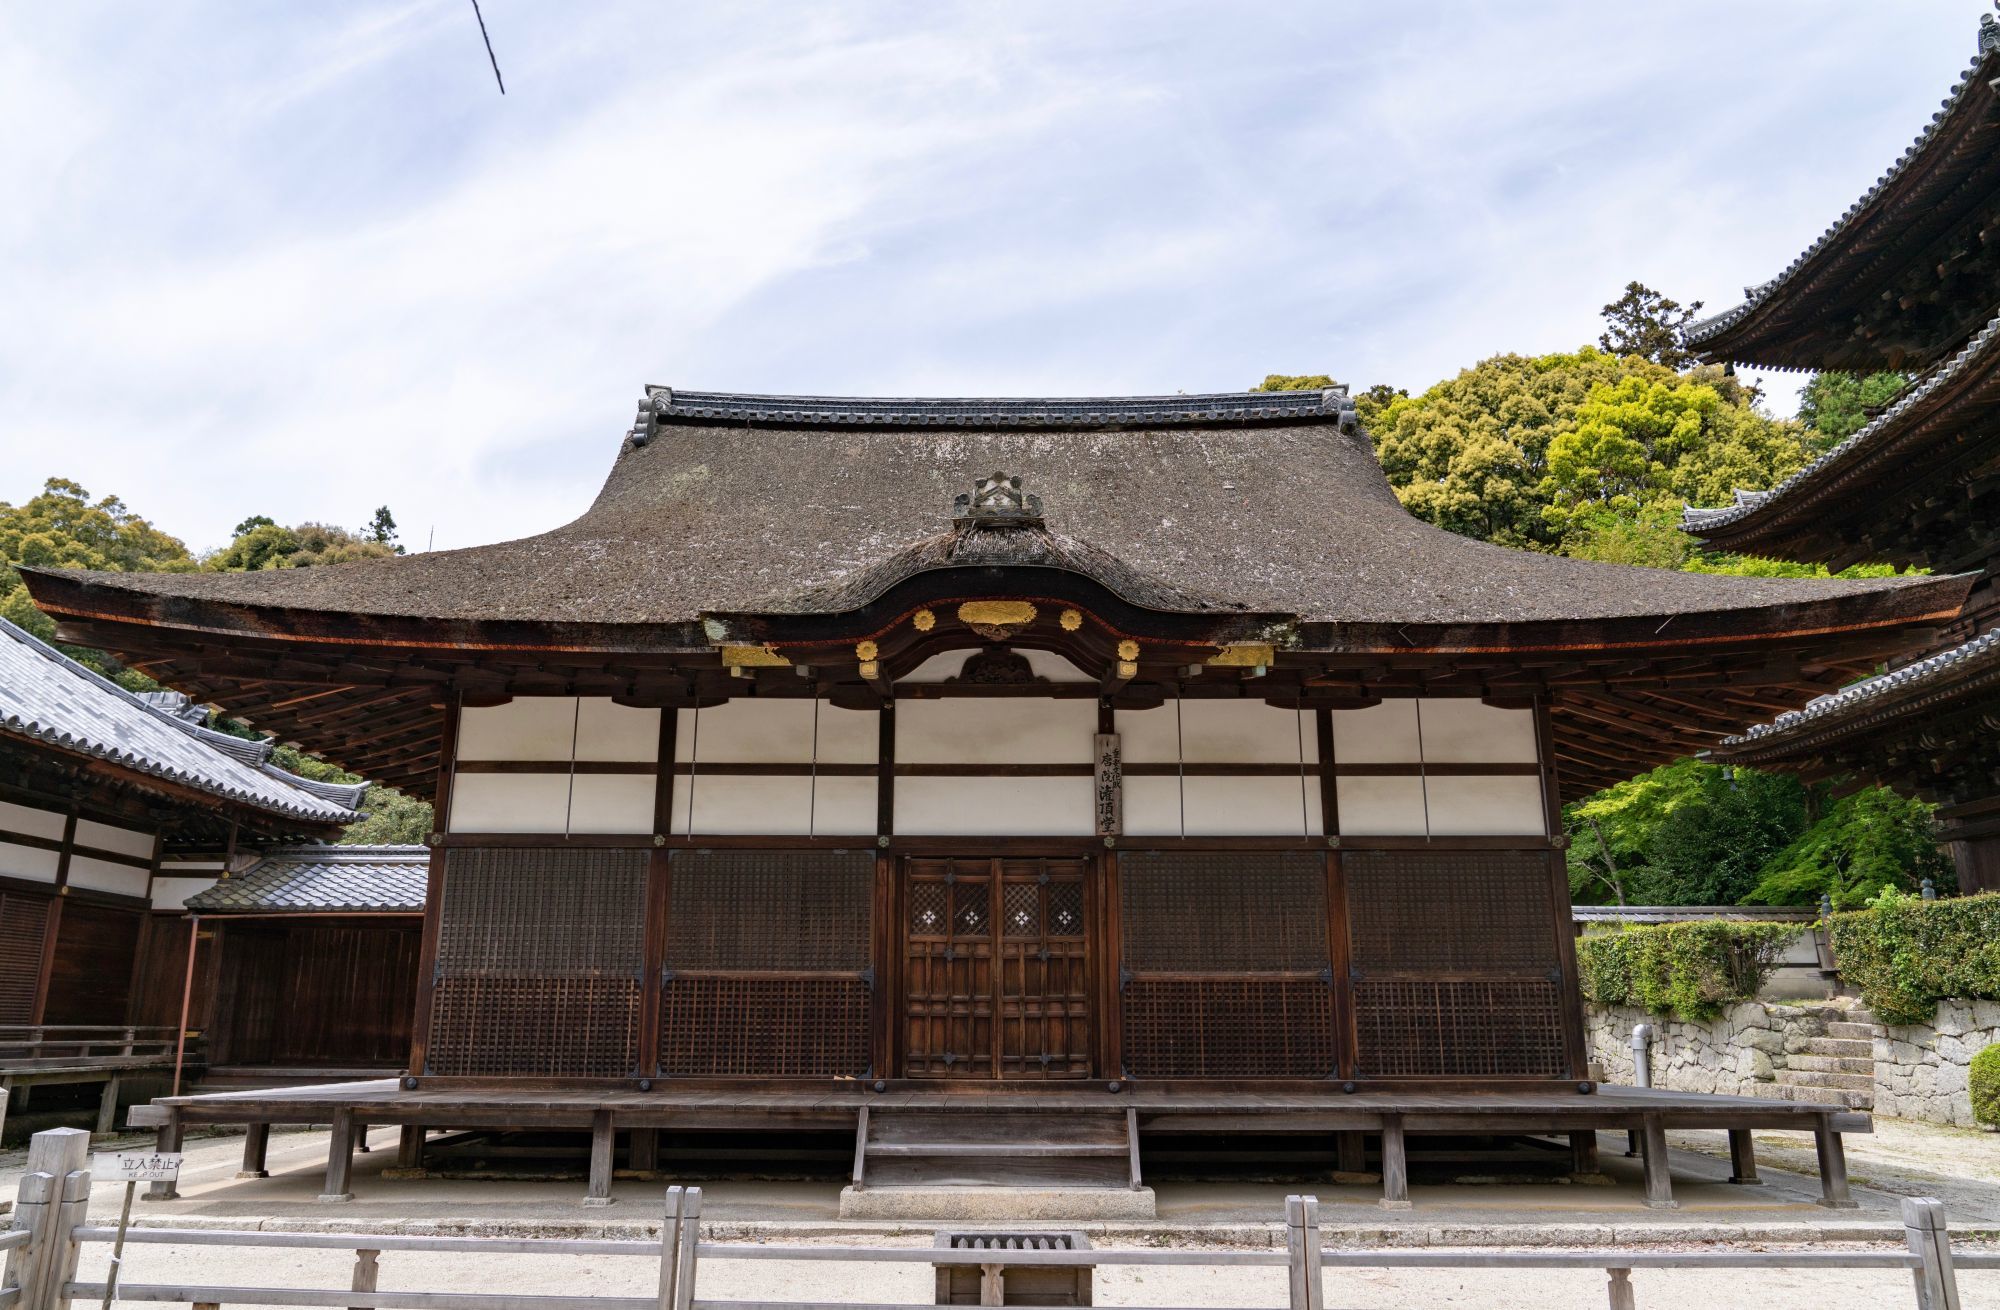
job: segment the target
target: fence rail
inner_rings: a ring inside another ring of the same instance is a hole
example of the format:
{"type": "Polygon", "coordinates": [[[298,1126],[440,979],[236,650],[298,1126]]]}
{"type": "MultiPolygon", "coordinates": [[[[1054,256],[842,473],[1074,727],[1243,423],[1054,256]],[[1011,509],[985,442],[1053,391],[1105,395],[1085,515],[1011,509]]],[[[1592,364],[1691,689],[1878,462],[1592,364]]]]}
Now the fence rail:
{"type": "MultiPolygon", "coordinates": [[[[1282,1267],[1289,1277],[1285,1310],[1325,1310],[1324,1276],[1327,1269],[1597,1269],[1605,1274],[1609,1310],[1637,1310],[1631,1271],[1645,1269],[1905,1270],[1911,1273],[1918,1310],[1959,1310],[1956,1269],[2000,1269],[2000,1254],[1953,1252],[1941,1202],[1923,1197],[1902,1202],[1906,1250],[1700,1251],[1643,1250],[1323,1249],[1317,1199],[1306,1195],[1286,1199],[1284,1250],[1165,1250],[1152,1248],[1024,1249],[993,1247],[737,1244],[700,1240],[702,1190],[671,1187],[659,1240],[462,1237],[420,1235],[145,1228],[125,1232],[125,1246],[272,1248],[353,1252],[349,1288],[260,1287],[209,1283],[116,1281],[115,1296],[122,1301],[190,1304],[198,1310],[248,1304],[349,1307],[359,1310],[748,1310],[914,1310],[915,1302],[742,1301],[697,1296],[704,1261],[767,1261],[976,1267],[987,1271],[996,1292],[1007,1267],[1282,1267]],[[386,1252],[622,1257],[653,1261],[659,1282],[656,1296],[595,1296],[379,1290],[380,1258],[386,1252]]],[[[119,1229],[82,1223],[92,1184],[86,1165],[89,1134],[62,1128],[35,1135],[10,1231],[0,1233],[6,1273],[0,1284],[0,1309],[57,1310],[75,1299],[106,1302],[107,1282],[76,1279],[83,1246],[117,1241],[119,1229]]]]}

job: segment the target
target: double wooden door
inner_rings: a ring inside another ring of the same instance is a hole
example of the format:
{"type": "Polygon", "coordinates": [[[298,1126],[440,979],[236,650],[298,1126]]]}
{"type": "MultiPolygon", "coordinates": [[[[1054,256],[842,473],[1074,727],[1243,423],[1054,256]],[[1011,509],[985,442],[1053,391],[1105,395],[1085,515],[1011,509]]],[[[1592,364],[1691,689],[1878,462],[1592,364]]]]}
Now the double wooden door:
{"type": "Polygon", "coordinates": [[[1086,927],[1090,911],[1085,860],[1072,858],[912,858],[904,863],[900,901],[904,931],[902,1060],[905,1077],[972,1079],[1068,1079],[1090,1077],[1090,971],[1086,927]]]}

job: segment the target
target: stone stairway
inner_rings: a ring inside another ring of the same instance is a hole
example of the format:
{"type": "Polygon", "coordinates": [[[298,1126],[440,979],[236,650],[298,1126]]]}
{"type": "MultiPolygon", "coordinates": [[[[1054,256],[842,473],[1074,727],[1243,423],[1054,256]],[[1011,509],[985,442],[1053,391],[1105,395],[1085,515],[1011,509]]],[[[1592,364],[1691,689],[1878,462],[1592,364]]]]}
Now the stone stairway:
{"type": "Polygon", "coordinates": [[[1864,1110],[1872,1108],[1874,1083],[1874,1040],[1887,1032],[1872,1013],[1862,1007],[1846,1009],[1843,1018],[1827,1022],[1825,1036],[1806,1039],[1803,1050],[1786,1055],[1785,1067],[1776,1070],[1773,1094],[1787,1099],[1864,1110]]]}

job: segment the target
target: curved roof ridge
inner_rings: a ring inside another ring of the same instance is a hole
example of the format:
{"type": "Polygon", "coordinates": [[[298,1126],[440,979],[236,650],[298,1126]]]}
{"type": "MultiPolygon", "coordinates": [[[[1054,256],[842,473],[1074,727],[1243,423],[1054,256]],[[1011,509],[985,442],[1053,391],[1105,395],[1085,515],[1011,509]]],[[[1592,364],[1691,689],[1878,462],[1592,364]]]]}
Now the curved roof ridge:
{"type": "Polygon", "coordinates": [[[1733,505],[1714,508],[1686,507],[1681,526],[1683,531],[1697,532],[1738,523],[1765,507],[1802,493],[1800,489],[1844,471],[1844,466],[1860,459],[1871,447],[1887,444],[1885,437],[1899,427],[1905,414],[2000,348],[2000,314],[1996,316],[1952,358],[1903,390],[1880,415],[1769,490],[1758,492],[1736,490],[1733,505]]]}
{"type": "Polygon", "coordinates": [[[1791,711],[1721,741],[1716,753],[1720,755],[1781,742],[1822,724],[1830,725],[1879,704],[1887,705],[1904,696],[1922,693],[1953,676],[1976,670],[2000,659],[2000,629],[1992,629],[1963,643],[1817,698],[1798,710],[1791,711]]]}

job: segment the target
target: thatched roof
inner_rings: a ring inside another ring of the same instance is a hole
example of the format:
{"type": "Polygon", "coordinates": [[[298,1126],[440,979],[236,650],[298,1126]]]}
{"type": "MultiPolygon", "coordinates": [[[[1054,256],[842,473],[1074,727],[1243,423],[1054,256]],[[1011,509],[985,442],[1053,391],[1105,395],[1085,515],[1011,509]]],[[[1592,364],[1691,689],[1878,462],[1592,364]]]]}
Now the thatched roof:
{"type": "Polygon", "coordinates": [[[472,548],[313,568],[238,574],[29,573],[30,590],[57,614],[113,614],[159,624],[220,632],[337,631],[348,617],[600,629],[591,640],[619,647],[703,646],[703,615],[819,612],[846,607],[911,573],[996,565],[1082,573],[1131,604],[1154,611],[1280,614],[1304,625],[1508,625],[1717,616],[1748,631],[1807,627],[1799,607],[1867,608],[1875,622],[1957,608],[1941,580],[1803,581],[1703,576],[1592,563],[1488,545],[1424,524],[1402,509],[1342,396],[1292,393],[1075,401],[901,401],[741,398],[660,391],[624,444],[596,501],[577,521],[538,536],[472,548]],[[954,497],[997,468],[1018,476],[1045,504],[1045,533],[1008,539],[1012,560],[954,558],[963,543],[951,516],[954,497]]]}

